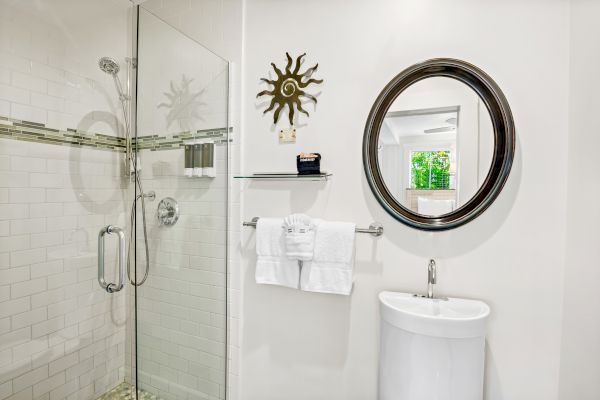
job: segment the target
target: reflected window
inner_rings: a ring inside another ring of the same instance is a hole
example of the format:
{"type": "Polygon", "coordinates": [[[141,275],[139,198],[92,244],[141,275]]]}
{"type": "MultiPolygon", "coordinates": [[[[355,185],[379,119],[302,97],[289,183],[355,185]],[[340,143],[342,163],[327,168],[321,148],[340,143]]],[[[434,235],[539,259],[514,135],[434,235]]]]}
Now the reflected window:
{"type": "Polygon", "coordinates": [[[449,150],[443,150],[441,151],[412,151],[410,158],[410,174],[411,180],[410,187],[413,189],[450,189],[450,176],[451,154],[449,150]]]}

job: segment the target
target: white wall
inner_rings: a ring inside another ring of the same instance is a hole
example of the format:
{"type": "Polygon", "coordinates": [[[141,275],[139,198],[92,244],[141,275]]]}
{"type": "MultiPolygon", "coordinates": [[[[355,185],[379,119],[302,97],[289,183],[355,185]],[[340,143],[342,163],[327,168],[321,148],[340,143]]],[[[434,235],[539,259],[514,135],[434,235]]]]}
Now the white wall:
{"type": "Polygon", "coordinates": [[[303,150],[323,153],[323,168],[335,174],[329,183],[247,182],[242,188],[244,220],[256,216],[281,216],[295,211],[329,219],[352,221],[363,227],[378,219],[387,230],[380,240],[364,235],[357,237],[355,290],[351,298],[314,294],[254,284],[254,230],[242,231],[243,315],[241,371],[241,398],[245,400],[284,399],[374,399],[376,392],[379,317],[376,296],[381,290],[421,292],[425,289],[427,258],[436,257],[439,264],[439,294],[484,299],[492,308],[487,346],[485,397],[489,400],[550,400],[558,397],[566,193],[566,166],[568,87],[568,3],[563,0],[493,1],[390,0],[358,1],[282,1],[248,0],[246,4],[243,112],[244,118],[243,168],[246,172],[293,170],[295,154],[303,150]],[[480,218],[459,229],[441,233],[424,233],[405,227],[386,214],[373,197],[363,175],[361,153],[363,129],[371,104],[385,84],[402,69],[422,60],[440,56],[455,57],[474,63],[490,74],[505,92],[514,113],[518,138],[516,158],[510,178],[498,199],[480,218]],[[254,95],[263,88],[257,79],[268,75],[271,61],[284,65],[286,50],[295,55],[307,51],[307,66],[319,61],[318,77],[325,78],[318,104],[308,121],[302,116],[297,145],[279,145],[271,115],[264,116],[254,95]]]}
{"type": "Polygon", "coordinates": [[[597,72],[600,68],[600,28],[597,22],[600,17],[600,2],[584,0],[572,0],[571,12],[570,102],[568,188],[565,272],[564,315],[561,362],[560,399],[567,400],[573,399],[584,400],[598,399],[600,391],[600,313],[600,294],[597,289],[597,283],[600,279],[600,249],[598,245],[599,235],[597,226],[600,220],[600,208],[597,203],[600,196],[600,182],[598,178],[597,151],[600,147],[600,139],[597,116],[600,105],[598,94],[600,79],[597,72]]]}

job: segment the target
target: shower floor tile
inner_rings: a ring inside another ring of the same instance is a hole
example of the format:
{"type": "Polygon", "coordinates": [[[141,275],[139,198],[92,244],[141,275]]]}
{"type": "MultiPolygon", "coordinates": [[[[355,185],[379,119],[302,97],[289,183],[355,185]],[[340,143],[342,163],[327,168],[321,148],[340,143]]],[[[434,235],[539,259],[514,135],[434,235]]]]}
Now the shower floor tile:
{"type": "MultiPolygon", "coordinates": [[[[96,400],[135,400],[134,389],[133,385],[124,382],[122,383],[101,396],[96,400]]],[[[162,400],[158,396],[150,393],[144,390],[139,389],[137,400],[162,400]]]]}

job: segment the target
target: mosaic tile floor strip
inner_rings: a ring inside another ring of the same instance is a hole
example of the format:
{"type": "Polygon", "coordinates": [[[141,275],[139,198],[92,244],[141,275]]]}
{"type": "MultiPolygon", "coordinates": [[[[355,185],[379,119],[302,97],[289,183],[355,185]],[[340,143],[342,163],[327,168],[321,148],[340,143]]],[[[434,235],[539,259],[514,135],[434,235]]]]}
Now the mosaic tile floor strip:
{"type": "MultiPolygon", "coordinates": [[[[114,388],[97,399],[98,400],[135,400],[134,389],[133,385],[124,382],[114,388]]],[[[137,400],[161,400],[161,398],[144,390],[138,390],[137,400]]]]}
{"type": "MultiPolygon", "coordinates": [[[[70,128],[65,131],[46,127],[44,124],[8,118],[0,116],[0,138],[70,146],[78,146],[110,151],[125,152],[125,139],[104,134],[85,132],[70,128]]],[[[133,146],[139,150],[169,150],[182,148],[185,144],[197,140],[210,140],[216,144],[228,142],[227,128],[214,129],[198,130],[194,132],[183,132],[161,136],[157,135],[142,136],[133,139],[133,146]]]]}

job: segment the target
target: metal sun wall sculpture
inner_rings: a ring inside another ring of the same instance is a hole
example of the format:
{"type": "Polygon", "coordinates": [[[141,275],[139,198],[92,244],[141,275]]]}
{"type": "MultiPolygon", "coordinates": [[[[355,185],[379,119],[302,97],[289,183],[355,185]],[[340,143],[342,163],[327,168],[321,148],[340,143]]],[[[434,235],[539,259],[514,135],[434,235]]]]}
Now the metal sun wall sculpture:
{"type": "Polygon", "coordinates": [[[318,68],[318,63],[314,66],[308,69],[303,74],[299,72],[305,53],[298,56],[292,71],[293,59],[286,51],[287,60],[287,64],[283,73],[273,62],[271,64],[277,76],[275,80],[271,80],[264,78],[260,80],[273,86],[273,90],[265,90],[258,93],[257,98],[263,96],[271,96],[273,97],[269,106],[263,113],[264,114],[275,109],[274,114],[274,124],[278,122],[281,111],[288,105],[288,115],[290,124],[293,125],[295,109],[309,117],[309,113],[302,107],[301,97],[307,98],[317,104],[317,98],[303,90],[311,84],[321,84],[324,80],[310,78],[318,68]]]}

